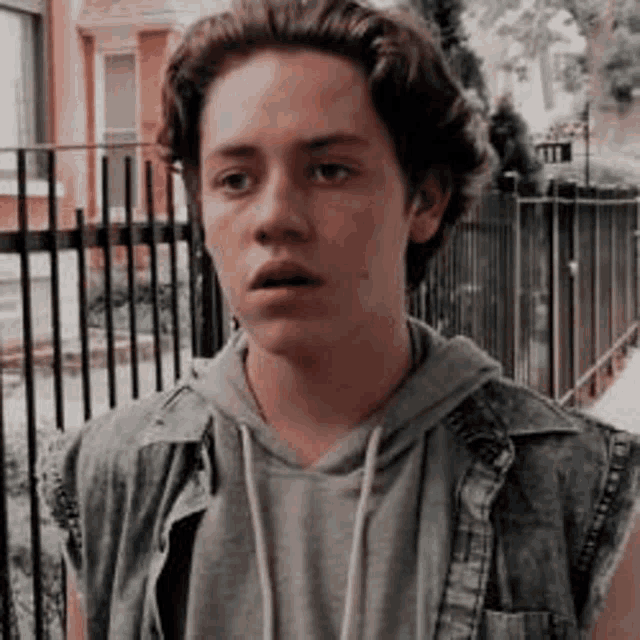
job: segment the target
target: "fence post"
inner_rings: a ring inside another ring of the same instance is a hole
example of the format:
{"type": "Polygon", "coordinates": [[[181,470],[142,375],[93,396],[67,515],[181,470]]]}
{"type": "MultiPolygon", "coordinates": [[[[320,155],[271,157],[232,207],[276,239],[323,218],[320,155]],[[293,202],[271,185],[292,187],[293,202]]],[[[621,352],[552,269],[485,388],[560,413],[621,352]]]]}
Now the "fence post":
{"type": "MultiPolygon", "coordinates": [[[[611,342],[606,348],[610,348],[615,344],[617,337],[617,297],[616,266],[617,262],[616,257],[616,219],[619,205],[616,203],[611,204],[610,210],[611,220],[611,231],[610,244],[611,248],[610,273],[610,326],[611,342]]],[[[609,367],[611,376],[615,378],[617,369],[616,364],[616,357],[614,353],[611,357],[609,367]]],[[[613,192],[614,201],[620,197],[620,189],[616,186],[613,192]]]]}
{"type": "Polygon", "coordinates": [[[633,211],[633,206],[631,200],[635,194],[635,188],[631,185],[628,190],[627,197],[629,201],[625,206],[625,231],[626,241],[625,245],[626,257],[626,272],[625,277],[626,281],[625,300],[625,312],[624,316],[625,330],[631,325],[634,319],[632,306],[633,292],[632,288],[633,284],[633,257],[634,253],[633,240],[633,223],[632,219],[633,211]]]}
{"type": "Polygon", "coordinates": [[[27,197],[26,150],[20,149],[17,156],[18,190],[18,219],[19,223],[21,283],[22,303],[24,366],[27,417],[28,467],[30,504],[31,550],[34,611],[36,640],[43,640],[45,631],[44,626],[42,594],[42,555],[40,521],[39,495],[37,487],[38,479],[36,467],[37,463],[37,429],[33,355],[33,329],[31,307],[31,282],[29,252],[29,239],[27,197]]]}
{"type": "MultiPolygon", "coordinates": [[[[635,200],[636,223],[635,236],[635,245],[636,271],[635,275],[636,281],[636,294],[635,307],[633,310],[633,317],[637,323],[640,322],[640,197],[637,186],[634,190],[635,200]]],[[[640,347],[640,327],[636,332],[636,345],[640,347]]]]}
{"type": "Polygon", "coordinates": [[[558,181],[554,179],[553,184],[551,253],[551,315],[551,388],[553,400],[558,400],[560,385],[560,293],[559,289],[560,271],[559,221],[559,188],[558,181]]]}
{"type": "Polygon", "coordinates": [[[514,248],[514,298],[513,321],[513,366],[514,378],[517,382],[521,382],[521,370],[519,365],[520,353],[521,307],[521,276],[522,272],[521,263],[522,256],[521,255],[522,244],[521,229],[521,207],[517,189],[517,180],[514,180],[513,196],[514,198],[514,213],[512,222],[513,226],[514,248]]]}
{"type": "Polygon", "coordinates": [[[201,300],[201,332],[200,357],[212,357],[219,347],[219,339],[218,334],[214,335],[216,328],[214,325],[214,319],[215,311],[219,303],[218,284],[212,261],[204,243],[204,233],[200,232],[200,251],[201,251],[199,264],[202,279],[201,300]]]}
{"type": "Polygon", "coordinates": [[[109,390],[109,408],[115,408],[117,404],[117,396],[115,366],[115,345],[112,300],[112,249],[109,195],[109,177],[108,173],[109,159],[106,154],[102,159],[102,224],[104,232],[104,275],[107,353],[108,384],[109,390]]]}
{"type": "Polygon", "coordinates": [[[571,262],[569,266],[571,276],[572,298],[572,323],[571,327],[572,335],[572,384],[574,396],[574,406],[579,406],[579,391],[577,388],[577,382],[581,374],[580,369],[580,347],[581,343],[580,336],[580,276],[580,230],[579,207],[578,201],[579,197],[577,182],[571,183],[572,195],[574,202],[572,210],[572,222],[573,248],[571,262]]]}
{"type": "MultiPolygon", "coordinates": [[[[593,297],[594,339],[593,343],[594,353],[592,361],[594,365],[598,361],[601,352],[600,343],[600,242],[600,193],[598,187],[594,187],[595,205],[594,251],[594,278],[593,297]]],[[[593,397],[597,398],[600,391],[600,372],[596,369],[594,374],[593,397]]]]}

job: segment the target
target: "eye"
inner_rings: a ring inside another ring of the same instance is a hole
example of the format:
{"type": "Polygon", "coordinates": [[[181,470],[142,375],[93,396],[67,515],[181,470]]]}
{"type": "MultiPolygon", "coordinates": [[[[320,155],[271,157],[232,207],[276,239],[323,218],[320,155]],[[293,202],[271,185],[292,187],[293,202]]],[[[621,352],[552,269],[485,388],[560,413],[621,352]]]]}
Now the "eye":
{"type": "Polygon", "coordinates": [[[248,190],[253,185],[250,176],[244,172],[236,172],[222,176],[217,183],[218,186],[224,189],[227,193],[234,194],[238,194],[248,190]]]}
{"type": "Polygon", "coordinates": [[[337,163],[326,163],[312,166],[310,172],[312,178],[324,183],[342,183],[353,174],[353,170],[349,167],[345,165],[337,163]]]}

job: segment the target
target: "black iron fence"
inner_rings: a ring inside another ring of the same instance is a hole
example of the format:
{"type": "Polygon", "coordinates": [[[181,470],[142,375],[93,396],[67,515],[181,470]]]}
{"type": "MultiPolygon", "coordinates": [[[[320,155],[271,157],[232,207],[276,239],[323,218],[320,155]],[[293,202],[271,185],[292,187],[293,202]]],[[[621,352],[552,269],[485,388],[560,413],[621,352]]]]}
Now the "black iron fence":
{"type": "MultiPolygon", "coordinates": [[[[19,255],[22,326],[19,366],[24,379],[27,440],[24,502],[28,502],[30,545],[28,571],[31,587],[16,606],[15,558],[11,554],[6,464],[0,464],[0,604],[2,608],[2,637],[64,637],[64,570],[58,558],[53,586],[43,561],[36,465],[41,417],[36,414],[35,358],[38,345],[34,345],[30,254],[46,252],[50,262],[51,369],[54,391],[52,430],[65,431],[64,393],[66,358],[61,331],[59,254],[71,251],[77,255],[77,319],[79,331],[79,365],[83,421],[93,416],[91,385],[95,351],[91,344],[88,253],[101,253],[104,354],[105,384],[109,408],[119,403],[116,367],[130,368],[128,399],[140,397],[141,325],[135,300],[139,282],[135,249],[142,247],[147,251],[151,318],[147,322],[155,390],[169,383],[162,359],[170,356],[175,381],[184,369],[178,297],[178,246],[187,247],[190,356],[211,356],[221,347],[228,334],[228,318],[210,259],[203,246],[200,215],[190,206],[185,220],[176,220],[173,174],[150,160],[137,164],[143,167],[139,198],[146,219],[134,221],[131,159],[123,159],[124,221],[112,222],[109,154],[97,146],[101,159],[99,204],[100,220],[88,219],[84,208],[76,208],[74,228],[58,229],[56,186],[56,160],[61,148],[44,148],[48,161],[48,228],[30,230],[25,149],[16,150],[18,229],[0,232],[0,254],[19,255]],[[112,274],[117,267],[124,267],[126,296],[126,363],[118,365],[118,337],[122,338],[123,326],[115,326],[116,303],[112,274]],[[167,249],[170,329],[162,331],[159,249],[167,249]],[[114,254],[124,251],[124,263],[114,264],[114,254]],[[55,614],[51,614],[51,599],[56,599],[55,614]],[[162,184],[163,198],[158,198],[158,184],[162,184]]],[[[637,189],[597,188],[586,189],[571,185],[554,185],[548,198],[530,198],[518,193],[515,183],[511,193],[489,193],[480,207],[462,220],[447,246],[429,266],[425,281],[409,302],[409,310],[446,335],[465,334],[503,363],[506,374],[565,403],[580,404],[584,388],[597,395],[601,379],[614,368],[617,354],[638,337],[640,289],[638,247],[639,214],[637,189]]],[[[5,435],[8,431],[1,386],[10,361],[0,353],[0,460],[7,461],[5,435]]]]}
{"type": "Polygon", "coordinates": [[[618,358],[639,336],[640,275],[640,213],[637,187],[580,187],[575,184],[551,184],[548,197],[526,197],[518,193],[514,183],[512,193],[490,193],[478,210],[462,221],[447,247],[430,266],[424,283],[411,302],[411,311],[448,335],[463,334],[472,338],[502,363],[507,375],[563,403],[579,405],[599,395],[607,378],[613,376],[618,358]]]}
{"type": "MultiPolygon", "coordinates": [[[[122,329],[114,326],[114,288],[112,276],[115,268],[113,254],[120,246],[126,251],[126,282],[129,311],[125,358],[130,366],[130,398],[140,396],[140,335],[136,298],[139,276],[135,263],[135,248],[148,247],[148,275],[151,303],[152,356],[156,391],[171,383],[163,374],[163,354],[172,353],[174,382],[182,376],[185,363],[180,361],[184,340],[179,319],[177,246],[186,244],[188,256],[189,305],[191,357],[210,357],[222,344],[227,332],[221,296],[207,252],[203,250],[200,217],[190,208],[186,221],[177,221],[174,209],[174,175],[163,166],[147,160],[144,166],[145,221],[133,221],[132,157],[124,158],[123,183],[125,222],[111,222],[111,194],[109,158],[105,154],[101,159],[101,221],[88,222],[83,208],[76,208],[76,228],[58,229],[58,212],[56,156],[60,148],[45,149],[48,158],[48,229],[29,229],[26,159],[30,149],[16,149],[18,230],[0,231],[0,254],[19,255],[22,329],[19,348],[21,357],[16,360],[6,348],[0,355],[0,534],[0,603],[2,614],[1,637],[63,637],[65,605],[55,607],[62,619],[52,620],[50,601],[52,594],[43,592],[44,575],[42,563],[41,514],[37,484],[37,460],[40,416],[36,415],[36,364],[42,345],[33,343],[34,304],[31,288],[30,256],[42,252],[49,254],[50,270],[51,335],[49,364],[53,373],[55,426],[59,432],[65,430],[63,373],[67,366],[61,329],[62,318],[59,255],[70,250],[77,253],[79,353],[84,421],[92,417],[92,363],[96,362],[87,319],[90,315],[88,283],[92,281],[86,255],[92,250],[102,252],[103,276],[100,293],[103,306],[103,352],[107,375],[108,407],[118,405],[116,372],[117,338],[122,338],[122,329]],[[9,417],[3,410],[3,379],[17,367],[24,378],[27,437],[27,474],[31,550],[28,569],[32,582],[30,593],[16,604],[12,566],[16,565],[9,542],[22,534],[10,530],[6,485],[7,453],[5,443],[9,417]],[[168,245],[171,331],[169,336],[161,335],[158,249],[168,245]],[[156,212],[157,192],[154,188],[154,173],[164,173],[166,211],[156,212]],[[30,620],[21,624],[26,615],[30,620]]],[[[65,581],[63,576],[53,588],[63,598],[65,581]]]]}

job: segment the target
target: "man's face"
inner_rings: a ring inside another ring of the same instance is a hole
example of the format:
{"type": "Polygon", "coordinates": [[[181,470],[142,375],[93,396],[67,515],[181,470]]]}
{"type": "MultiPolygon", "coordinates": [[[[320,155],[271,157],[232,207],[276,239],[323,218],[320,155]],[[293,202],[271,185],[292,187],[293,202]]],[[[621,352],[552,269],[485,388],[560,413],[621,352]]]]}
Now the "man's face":
{"type": "Polygon", "coordinates": [[[228,301],[244,328],[264,348],[275,353],[300,343],[328,343],[355,334],[373,323],[402,320],[404,311],[405,253],[410,231],[410,218],[406,213],[406,186],[388,132],[374,110],[364,77],[355,66],[339,57],[320,52],[273,49],[232,61],[210,88],[202,115],[200,172],[205,236],[228,301]]]}

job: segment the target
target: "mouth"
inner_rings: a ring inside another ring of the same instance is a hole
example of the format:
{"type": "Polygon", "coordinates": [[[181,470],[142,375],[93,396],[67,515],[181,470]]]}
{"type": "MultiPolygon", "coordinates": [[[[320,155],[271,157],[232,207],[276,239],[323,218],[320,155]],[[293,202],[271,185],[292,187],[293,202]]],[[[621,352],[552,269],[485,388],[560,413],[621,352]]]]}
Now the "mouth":
{"type": "Polygon", "coordinates": [[[295,277],[283,278],[267,278],[259,288],[269,289],[287,287],[300,287],[315,286],[319,284],[318,281],[306,276],[293,276],[295,277]]]}
{"type": "Polygon", "coordinates": [[[290,263],[272,266],[261,269],[252,280],[250,287],[252,291],[261,290],[288,289],[301,289],[320,286],[324,283],[323,279],[301,266],[290,263]]]}

